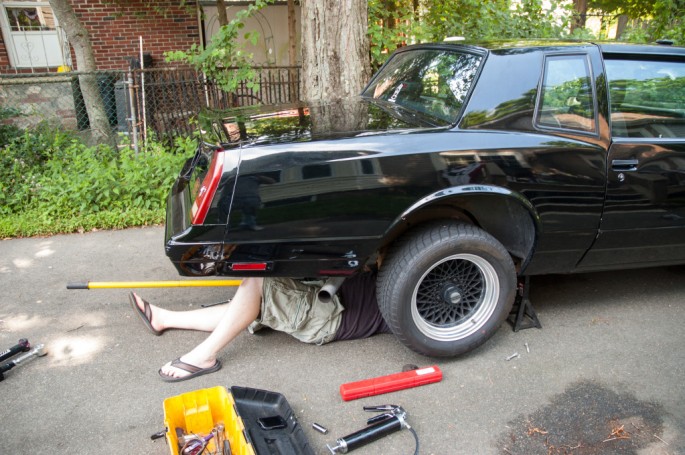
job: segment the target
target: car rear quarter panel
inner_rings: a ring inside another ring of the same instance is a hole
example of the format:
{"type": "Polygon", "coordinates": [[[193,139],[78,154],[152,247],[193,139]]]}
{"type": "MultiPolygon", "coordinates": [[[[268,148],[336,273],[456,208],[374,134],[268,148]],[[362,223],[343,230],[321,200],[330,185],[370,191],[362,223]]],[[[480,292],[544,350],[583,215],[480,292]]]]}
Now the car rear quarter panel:
{"type": "Polygon", "coordinates": [[[451,215],[460,211],[506,241],[524,260],[533,250],[532,240],[524,247],[514,248],[515,240],[505,240],[511,222],[537,224],[541,234],[540,245],[554,249],[560,249],[548,236],[562,240],[570,263],[576,261],[592,240],[601,211],[604,187],[603,164],[596,146],[578,141],[541,134],[522,134],[488,131],[443,130],[377,135],[363,138],[276,146],[242,150],[240,173],[236,186],[236,195],[243,184],[251,189],[258,231],[245,226],[245,207],[233,198],[225,239],[225,244],[235,246],[226,260],[246,260],[260,256],[290,263],[290,273],[300,260],[303,266],[315,257],[330,258],[330,267],[322,265],[322,270],[346,266],[373,253],[391,233],[410,227],[416,213],[449,206],[451,215]],[[524,208],[528,218],[512,215],[511,204],[524,208]],[[574,165],[583,173],[573,172],[574,165]]]}

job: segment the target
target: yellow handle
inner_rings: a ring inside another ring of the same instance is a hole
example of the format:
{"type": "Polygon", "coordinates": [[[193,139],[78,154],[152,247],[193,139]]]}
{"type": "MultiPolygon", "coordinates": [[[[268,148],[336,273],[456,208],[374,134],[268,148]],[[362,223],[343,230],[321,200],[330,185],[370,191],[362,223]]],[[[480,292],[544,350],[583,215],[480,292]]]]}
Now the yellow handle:
{"type": "Polygon", "coordinates": [[[117,282],[100,282],[74,283],[67,285],[67,289],[109,289],[132,288],[156,288],[179,287],[206,287],[229,286],[239,286],[243,280],[185,280],[183,281],[139,281],[117,282]]]}

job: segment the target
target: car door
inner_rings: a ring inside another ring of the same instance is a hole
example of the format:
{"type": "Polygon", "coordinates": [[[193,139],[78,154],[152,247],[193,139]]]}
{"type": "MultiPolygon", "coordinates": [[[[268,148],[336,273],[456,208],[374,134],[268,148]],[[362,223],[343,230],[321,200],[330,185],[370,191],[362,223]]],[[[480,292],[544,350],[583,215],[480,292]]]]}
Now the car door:
{"type": "Polygon", "coordinates": [[[608,170],[607,195],[598,237],[580,265],[580,269],[617,268],[680,263],[685,262],[685,57],[669,56],[619,55],[605,55],[605,64],[609,87],[611,111],[612,141],[607,160],[608,170]]]}

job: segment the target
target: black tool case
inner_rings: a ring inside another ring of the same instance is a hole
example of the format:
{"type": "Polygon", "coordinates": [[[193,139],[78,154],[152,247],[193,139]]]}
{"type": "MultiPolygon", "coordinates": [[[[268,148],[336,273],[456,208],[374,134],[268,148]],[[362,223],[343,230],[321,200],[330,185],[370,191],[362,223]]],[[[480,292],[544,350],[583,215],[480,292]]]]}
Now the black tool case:
{"type": "Polygon", "coordinates": [[[247,435],[258,455],[315,455],[307,439],[302,428],[299,424],[293,411],[283,394],[264,390],[234,386],[230,390],[234,398],[237,411],[244,423],[247,435]],[[285,428],[264,429],[258,419],[266,419],[280,415],[285,423],[285,428]]]}

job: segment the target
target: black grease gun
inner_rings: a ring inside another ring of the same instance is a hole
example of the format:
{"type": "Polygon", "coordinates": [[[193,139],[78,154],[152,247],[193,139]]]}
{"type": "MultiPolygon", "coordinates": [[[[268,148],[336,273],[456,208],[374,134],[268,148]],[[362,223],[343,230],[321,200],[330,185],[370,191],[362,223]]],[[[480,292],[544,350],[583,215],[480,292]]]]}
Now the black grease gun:
{"type": "Polygon", "coordinates": [[[366,427],[360,430],[336,440],[336,444],[333,448],[329,445],[326,446],[332,454],[341,453],[347,453],[397,431],[404,429],[412,429],[406,421],[407,413],[401,406],[393,405],[382,405],[380,406],[366,406],[362,409],[369,412],[385,411],[384,413],[368,419],[366,427]]]}

